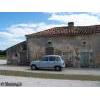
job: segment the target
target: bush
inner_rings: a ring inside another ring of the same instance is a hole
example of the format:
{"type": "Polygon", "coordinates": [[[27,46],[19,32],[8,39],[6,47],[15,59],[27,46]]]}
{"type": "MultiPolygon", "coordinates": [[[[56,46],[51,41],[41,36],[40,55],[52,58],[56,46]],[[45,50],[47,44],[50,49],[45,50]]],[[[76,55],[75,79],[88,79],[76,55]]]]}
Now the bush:
{"type": "Polygon", "coordinates": [[[6,50],[0,50],[0,57],[1,59],[6,58],[6,50]]]}

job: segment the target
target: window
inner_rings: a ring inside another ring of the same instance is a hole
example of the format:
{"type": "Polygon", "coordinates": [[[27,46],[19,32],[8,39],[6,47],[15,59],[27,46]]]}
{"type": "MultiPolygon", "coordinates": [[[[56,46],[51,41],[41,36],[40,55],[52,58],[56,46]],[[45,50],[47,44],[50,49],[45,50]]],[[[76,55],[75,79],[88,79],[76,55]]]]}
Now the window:
{"type": "Polygon", "coordinates": [[[86,41],[83,41],[83,45],[87,44],[86,43],[86,41]]]}
{"type": "Polygon", "coordinates": [[[52,44],[51,40],[50,42],[49,40],[48,44],[52,44]]]}
{"type": "Polygon", "coordinates": [[[56,61],[60,61],[60,58],[58,57],[56,57],[56,61]]]}
{"type": "Polygon", "coordinates": [[[40,60],[43,61],[48,61],[48,57],[44,57],[40,60]]]}
{"type": "Polygon", "coordinates": [[[86,46],[87,45],[87,41],[85,40],[82,41],[82,46],[86,46]]]}
{"type": "Polygon", "coordinates": [[[58,57],[49,57],[49,61],[60,61],[60,58],[58,57]]]}
{"type": "Polygon", "coordinates": [[[49,61],[55,61],[57,59],[54,57],[49,57],[49,61]]]}

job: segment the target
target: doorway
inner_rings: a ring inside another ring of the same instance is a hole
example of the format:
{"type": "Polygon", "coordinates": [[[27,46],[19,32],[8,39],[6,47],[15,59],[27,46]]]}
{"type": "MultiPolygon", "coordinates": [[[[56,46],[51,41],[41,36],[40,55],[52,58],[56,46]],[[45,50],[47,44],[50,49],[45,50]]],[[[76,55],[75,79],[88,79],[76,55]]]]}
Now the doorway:
{"type": "Polygon", "coordinates": [[[89,59],[90,53],[88,52],[81,52],[80,55],[80,66],[83,67],[89,67],[89,59]]]}

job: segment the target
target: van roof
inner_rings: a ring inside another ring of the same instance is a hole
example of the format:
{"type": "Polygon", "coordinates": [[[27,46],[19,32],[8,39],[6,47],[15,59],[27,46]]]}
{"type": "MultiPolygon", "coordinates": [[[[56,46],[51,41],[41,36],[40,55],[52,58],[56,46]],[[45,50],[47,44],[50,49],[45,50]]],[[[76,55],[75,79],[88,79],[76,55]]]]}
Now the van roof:
{"type": "Polygon", "coordinates": [[[43,57],[61,57],[58,55],[46,55],[43,57]]]}

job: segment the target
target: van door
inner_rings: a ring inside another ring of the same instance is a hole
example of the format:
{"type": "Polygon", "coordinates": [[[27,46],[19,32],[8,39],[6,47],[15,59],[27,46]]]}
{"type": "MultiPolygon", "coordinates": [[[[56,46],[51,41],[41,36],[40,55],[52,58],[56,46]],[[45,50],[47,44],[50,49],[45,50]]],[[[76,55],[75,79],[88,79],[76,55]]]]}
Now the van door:
{"type": "Polygon", "coordinates": [[[48,61],[49,63],[48,58],[49,57],[43,57],[40,62],[40,63],[39,67],[42,68],[46,68],[48,65],[48,61]]]}

